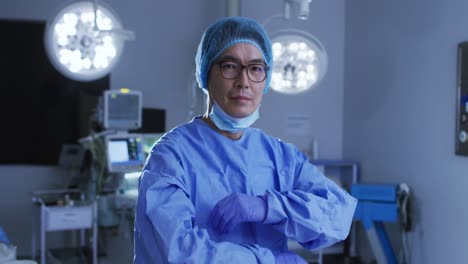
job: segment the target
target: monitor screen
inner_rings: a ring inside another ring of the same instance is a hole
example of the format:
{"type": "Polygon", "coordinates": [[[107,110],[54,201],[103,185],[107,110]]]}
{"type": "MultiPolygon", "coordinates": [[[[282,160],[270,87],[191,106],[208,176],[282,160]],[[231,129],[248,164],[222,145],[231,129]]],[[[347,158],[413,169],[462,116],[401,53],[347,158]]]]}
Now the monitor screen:
{"type": "Polygon", "coordinates": [[[141,127],[142,117],[142,94],[140,91],[136,91],[122,92],[114,90],[109,90],[104,92],[104,127],[107,129],[128,130],[137,129],[141,127]]]}
{"type": "Polygon", "coordinates": [[[128,143],[127,140],[121,140],[115,139],[117,140],[112,140],[109,142],[109,146],[108,151],[109,149],[109,157],[112,163],[121,162],[126,162],[130,160],[130,154],[135,152],[134,151],[134,150],[130,148],[128,143]]]}
{"type": "Polygon", "coordinates": [[[109,136],[106,141],[107,148],[108,170],[111,172],[126,172],[140,170],[144,163],[144,159],[141,136],[140,135],[136,135],[126,134],[128,135],[114,136],[109,136]]]}

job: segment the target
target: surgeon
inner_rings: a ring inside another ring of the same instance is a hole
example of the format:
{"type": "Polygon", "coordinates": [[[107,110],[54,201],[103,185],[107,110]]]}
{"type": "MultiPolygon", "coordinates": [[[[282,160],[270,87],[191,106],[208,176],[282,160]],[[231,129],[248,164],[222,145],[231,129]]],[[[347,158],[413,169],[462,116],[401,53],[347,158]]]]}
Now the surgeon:
{"type": "Polygon", "coordinates": [[[221,19],[208,27],[201,38],[196,55],[196,77],[199,85],[208,95],[206,113],[167,132],[154,146],[139,178],[139,189],[135,225],[135,248],[134,263],[266,263],[271,264],[306,263],[304,259],[288,250],[287,239],[293,239],[309,250],[327,247],[347,238],[356,205],[356,199],[323,175],[296,147],[271,136],[251,125],[258,119],[262,98],[267,93],[273,63],[271,43],[264,29],[254,20],[243,17],[230,17],[221,19]]]}

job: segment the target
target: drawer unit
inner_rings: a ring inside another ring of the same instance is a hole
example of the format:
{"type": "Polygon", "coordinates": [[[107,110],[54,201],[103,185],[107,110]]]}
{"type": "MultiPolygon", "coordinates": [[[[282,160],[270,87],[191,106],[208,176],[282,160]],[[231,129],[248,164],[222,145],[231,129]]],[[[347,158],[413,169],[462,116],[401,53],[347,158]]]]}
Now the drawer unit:
{"type": "Polygon", "coordinates": [[[64,206],[58,207],[45,207],[45,227],[47,231],[69,230],[74,229],[85,229],[92,228],[92,224],[93,210],[92,206],[64,206]]]}

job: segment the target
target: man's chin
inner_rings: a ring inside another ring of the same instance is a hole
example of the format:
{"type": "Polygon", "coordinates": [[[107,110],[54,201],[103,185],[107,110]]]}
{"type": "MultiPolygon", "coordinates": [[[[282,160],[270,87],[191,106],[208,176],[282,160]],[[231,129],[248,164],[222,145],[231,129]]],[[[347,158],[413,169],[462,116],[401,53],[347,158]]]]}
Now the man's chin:
{"type": "Polygon", "coordinates": [[[231,117],[238,118],[244,118],[250,115],[252,113],[245,111],[235,111],[237,112],[229,113],[228,113],[231,117]]]}

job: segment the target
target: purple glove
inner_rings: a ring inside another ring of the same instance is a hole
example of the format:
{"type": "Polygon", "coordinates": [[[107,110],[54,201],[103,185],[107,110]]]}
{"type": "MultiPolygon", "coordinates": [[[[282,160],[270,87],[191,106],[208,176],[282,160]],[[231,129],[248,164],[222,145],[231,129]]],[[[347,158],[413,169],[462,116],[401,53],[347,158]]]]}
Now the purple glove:
{"type": "Polygon", "coordinates": [[[276,255],[275,261],[276,259],[276,264],[307,264],[307,262],[301,257],[291,252],[283,252],[276,255]]]}
{"type": "Polygon", "coordinates": [[[260,222],[264,220],[266,216],[267,204],[263,198],[240,193],[234,193],[229,195],[218,202],[211,213],[211,222],[215,230],[221,234],[229,232],[237,225],[244,222],[260,222]]]}

